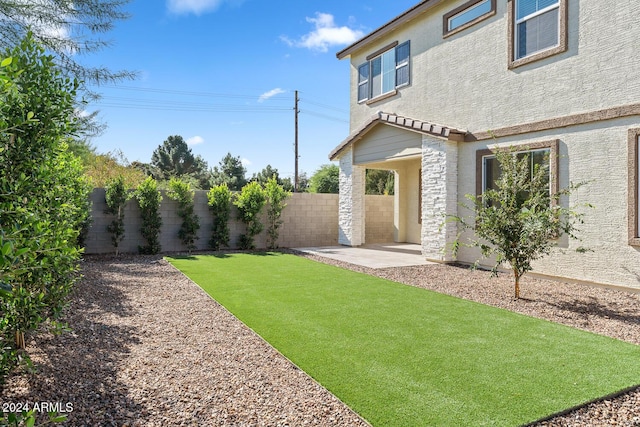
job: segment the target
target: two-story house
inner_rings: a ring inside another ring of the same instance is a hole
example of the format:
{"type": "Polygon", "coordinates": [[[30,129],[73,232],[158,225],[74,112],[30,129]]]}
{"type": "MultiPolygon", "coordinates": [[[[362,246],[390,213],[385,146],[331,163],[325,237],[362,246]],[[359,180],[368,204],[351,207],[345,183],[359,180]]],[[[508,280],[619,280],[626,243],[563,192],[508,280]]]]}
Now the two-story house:
{"type": "MultiPolygon", "coordinates": [[[[468,214],[460,211],[466,194],[478,194],[491,185],[496,173],[495,149],[502,146],[527,148],[532,162],[548,162],[551,192],[575,182],[589,181],[562,204],[590,203],[596,207],[586,210],[579,242],[560,237],[556,251],[534,264],[534,273],[640,289],[640,191],[638,167],[640,152],[640,14],[635,0],[608,2],[600,0],[425,0],[338,53],[337,58],[351,60],[350,135],[330,153],[330,159],[340,161],[340,244],[356,246],[365,244],[364,185],[366,169],[386,169],[395,171],[395,241],[419,243],[427,260],[453,261],[449,248],[458,231],[455,222],[443,223],[445,215],[468,214]],[[589,248],[588,253],[576,253],[578,246],[589,248]]],[[[478,250],[462,247],[456,260],[471,263],[480,257],[478,250]]]]}

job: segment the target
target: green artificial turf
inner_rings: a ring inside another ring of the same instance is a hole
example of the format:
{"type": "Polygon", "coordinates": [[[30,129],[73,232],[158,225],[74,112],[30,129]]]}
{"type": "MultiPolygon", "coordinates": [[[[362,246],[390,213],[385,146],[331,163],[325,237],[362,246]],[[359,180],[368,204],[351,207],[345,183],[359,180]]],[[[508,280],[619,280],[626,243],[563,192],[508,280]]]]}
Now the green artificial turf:
{"type": "Polygon", "coordinates": [[[300,257],[276,253],[168,258],[172,263],[236,316],[292,361],[375,426],[443,426],[522,425],[640,383],[640,347],[609,338],[472,302],[318,263],[300,257]]]}

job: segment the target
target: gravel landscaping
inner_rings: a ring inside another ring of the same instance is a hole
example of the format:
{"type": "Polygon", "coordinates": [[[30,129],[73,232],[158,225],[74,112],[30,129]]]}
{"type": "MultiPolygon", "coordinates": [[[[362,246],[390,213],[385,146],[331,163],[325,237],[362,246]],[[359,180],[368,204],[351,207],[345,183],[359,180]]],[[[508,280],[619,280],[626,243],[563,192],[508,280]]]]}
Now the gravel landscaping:
{"type": "MultiPolygon", "coordinates": [[[[84,279],[77,286],[66,319],[73,331],[56,337],[43,335],[29,341],[28,347],[38,371],[11,377],[0,395],[0,402],[57,402],[73,404],[69,425],[134,426],[198,425],[225,426],[364,426],[368,425],[334,396],[297,368],[160,257],[142,256],[100,257],[88,256],[83,263],[84,279]]],[[[640,294],[527,278],[522,281],[522,300],[513,301],[511,277],[504,275],[494,279],[489,273],[442,265],[378,269],[370,269],[310,255],[301,255],[309,258],[416,286],[426,288],[610,336],[640,345],[640,294]]],[[[640,390],[636,389],[617,397],[592,404],[535,426],[640,426],[640,390]]]]}

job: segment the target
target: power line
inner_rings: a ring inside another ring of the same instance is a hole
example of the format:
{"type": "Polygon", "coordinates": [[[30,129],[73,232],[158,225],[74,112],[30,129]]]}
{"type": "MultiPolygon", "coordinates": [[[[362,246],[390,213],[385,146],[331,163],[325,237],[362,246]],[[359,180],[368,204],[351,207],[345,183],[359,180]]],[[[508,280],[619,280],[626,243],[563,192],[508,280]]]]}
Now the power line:
{"type": "MultiPolygon", "coordinates": [[[[115,86],[111,86],[112,89],[116,89],[128,91],[173,94],[193,96],[208,97],[233,98],[240,99],[246,99],[259,100],[261,95],[244,95],[238,94],[218,93],[195,91],[189,91],[170,89],[148,88],[120,85],[115,86]]],[[[279,96],[276,95],[268,98],[270,100],[285,100],[290,101],[291,97],[279,96]]]]}

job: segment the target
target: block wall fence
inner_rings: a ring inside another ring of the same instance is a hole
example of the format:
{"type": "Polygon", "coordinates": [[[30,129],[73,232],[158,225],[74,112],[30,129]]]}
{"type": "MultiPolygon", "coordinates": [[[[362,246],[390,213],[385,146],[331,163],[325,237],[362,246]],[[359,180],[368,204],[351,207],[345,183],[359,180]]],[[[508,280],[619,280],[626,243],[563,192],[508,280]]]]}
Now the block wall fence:
{"type": "MultiPolygon", "coordinates": [[[[287,205],[283,212],[278,247],[285,248],[338,245],[338,194],[293,193],[287,201],[287,205]]],[[[394,237],[394,196],[367,195],[366,200],[366,243],[392,242],[394,237]]],[[[92,254],[111,253],[115,252],[107,226],[113,220],[113,216],[104,213],[106,205],[104,188],[96,188],[90,195],[92,203],[92,221],[85,244],[85,253],[92,254]]],[[[167,197],[166,192],[161,191],[163,197],[160,210],[163,223],[160,237],[162,252],[177,252],[186,250],[177,235],[182,221],[177,212],[177,203],[167,197]]],[[[119,253],[138,253],[138,246],[145,243],[140,233],[141,221],[139,206],[135,199],[130,199],[125,206],[125,235],[119,246],[119,253]]],[[[199,218],[200,226],[198,233],[199,238],[196,242],[197,250],[208,250],[213,218],[207,203],[207,192],[200,190],[195,193],[195,211],[199,218]]],[[[244,224],[236,219],[237,210],[233,207],[229,224],[231,237],[230,242],[232,248],[237,248],[238,237],[245,232],[244,224]]],[[[266,248],[266,233],[264,230],[255,240],[257,248],[266,248]]],[[[267,219],[263,214],[263,223],[267,219]]]]}

